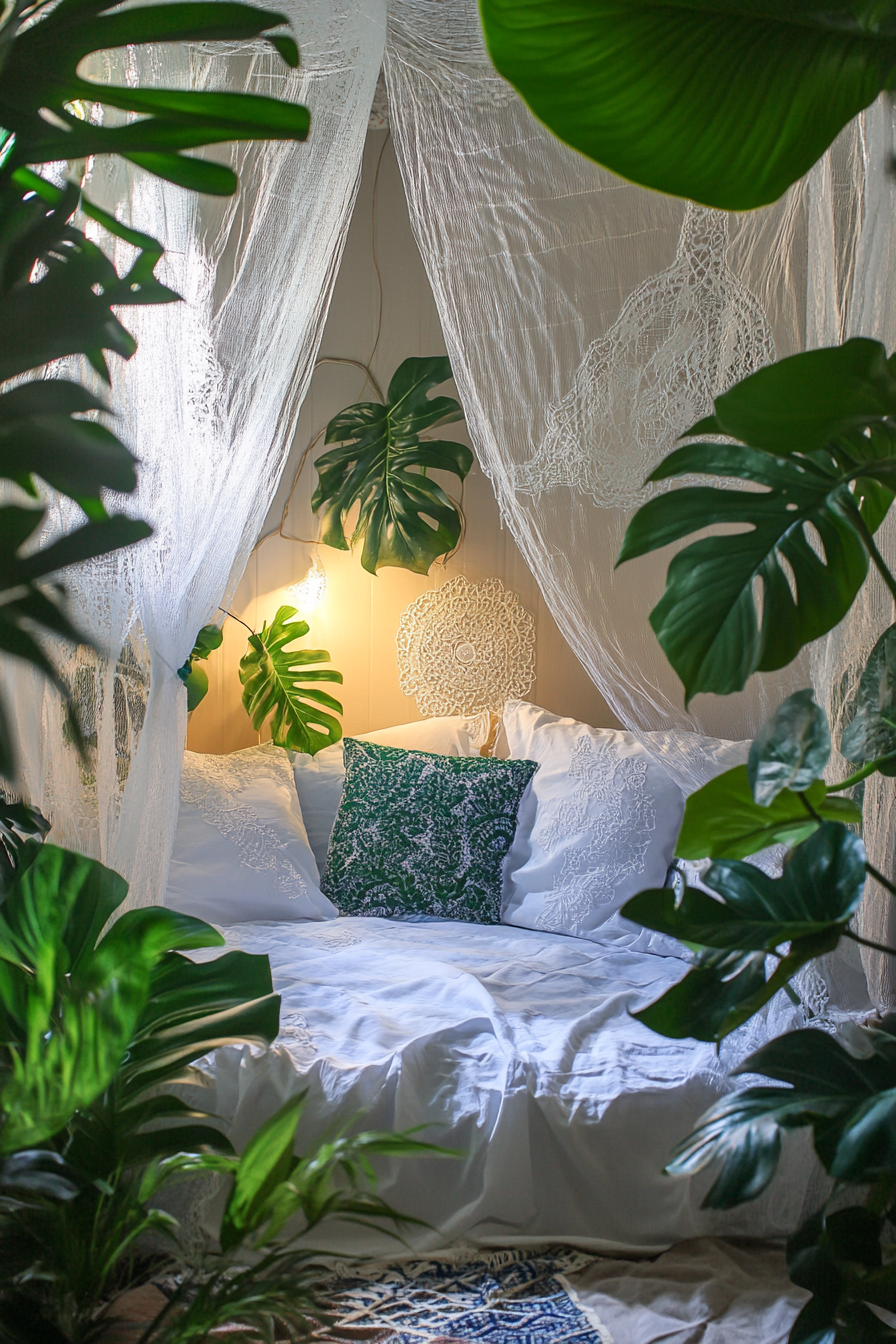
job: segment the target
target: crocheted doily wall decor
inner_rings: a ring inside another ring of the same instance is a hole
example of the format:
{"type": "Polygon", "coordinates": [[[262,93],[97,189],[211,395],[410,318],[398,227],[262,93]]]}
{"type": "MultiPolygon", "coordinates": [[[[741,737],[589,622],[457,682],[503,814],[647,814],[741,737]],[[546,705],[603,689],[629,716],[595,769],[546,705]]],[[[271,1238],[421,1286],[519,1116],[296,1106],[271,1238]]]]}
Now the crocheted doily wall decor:
{"type": "Polygon", "coordinates": [[[524,697],[535,679],[535,630],[533,617],[496,577],[472,585],[462,575],[414,600],[401,615],[396,639],[401,690],[414,697],[421,713],[430,717],[457,714],[474,714],[485,710],[500,713],[508,699],[524,697]]]}

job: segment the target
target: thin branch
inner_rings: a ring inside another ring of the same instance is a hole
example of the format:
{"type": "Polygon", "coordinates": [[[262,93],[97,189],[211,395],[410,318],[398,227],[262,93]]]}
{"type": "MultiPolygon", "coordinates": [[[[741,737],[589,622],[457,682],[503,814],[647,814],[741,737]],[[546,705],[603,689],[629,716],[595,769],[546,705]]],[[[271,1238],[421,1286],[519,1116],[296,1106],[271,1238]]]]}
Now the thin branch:
{"type": "Polygon", "coordinates": [[[865,868],[868,875],[881,884],[891,895],[896,896],[896,887],[878,870],[872,865],[866,861],[865,868]]]}
{"type": "Polygon", "coordinates": [[[871,940],[865,939],[848,929],[843,929],[843,936],[848,938],[860,945],[886,954],[896,956],[896,949],[890,947],[871,940]]]}
{"type": "Polygon", "coordinates": [[[868,762],[852,775],[840,782],[826,786],[828,793],[836,793],[851,787],[860,782],[873,773],[883,764],[896,759],[896,752],[891,752],[868,762]]]}
{"type": "Polygon", "coordinates": [[[219,605],[218,610],[222,612],[227,616],[241,624],[254,635],[257,633],[253,628],[240,618],[236,617],[233,613],[225,609],[219,605]]]}
{"type": "Polygon", "coordinates": [[[855,514],[855,521],[869,555],[878,570],[894,601],[896,604],[896,580],[886,564],[860,512],[857,508],[855,514]]]}

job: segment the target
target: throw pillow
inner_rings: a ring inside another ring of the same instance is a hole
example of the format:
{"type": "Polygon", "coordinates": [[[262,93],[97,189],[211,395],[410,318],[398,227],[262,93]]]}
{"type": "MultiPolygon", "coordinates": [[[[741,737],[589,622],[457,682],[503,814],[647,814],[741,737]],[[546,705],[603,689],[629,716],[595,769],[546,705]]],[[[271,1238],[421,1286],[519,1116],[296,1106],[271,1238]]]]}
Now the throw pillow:
{"type": "Polygon", "coordinates": [[[219,925],[261,920],[283,921],[334,918],[338,912],[320,891],[318,869],[307,838],[287,751],[269,744],[222,756],[184,752],[177,830],[165,904],[181,912],[219,925]]]}
{"type": "Polygon", "coordinates": [[[664,885],[683,815],[684,799],[675,783],[631,734],[618,730],[599,730],[568,718],[561,718],[527,702],[513,701],[505,707],[504,722],[512,758],[528,758],[540,764],[507,865],[505,923],[547,931],[589,937],[601,936],[609,920],[615,933],[619,925],[617,913],[626,900],[640,890],[664,885]]]}
{"type": "MultiPolygon", "coordinates": [[[[296,787],[310,843],[320,871],[324,870],[330,837],[342,797],[345,772],[343,761],[343,742],[339,742],[311,756],[297,753],[292,756],[296,787]]],[[[461,715],[428,719],[356,736],[356,740],[377,742],[382,745],[455,756],[472,756],[477,750],[468,730],[470,721],[461,715]]]]}
{"type": "Polygon", "coordinates": [[[345,786],[330,845],[322,887],[343,914],[405,917],[420,914],[491,925],[500,921],[503,863],[515,834],[521,799],[537,767],[533,761],[497,761],[477,756],[447,756],[395,748],[349,738],[344,742],[345,786]]]}

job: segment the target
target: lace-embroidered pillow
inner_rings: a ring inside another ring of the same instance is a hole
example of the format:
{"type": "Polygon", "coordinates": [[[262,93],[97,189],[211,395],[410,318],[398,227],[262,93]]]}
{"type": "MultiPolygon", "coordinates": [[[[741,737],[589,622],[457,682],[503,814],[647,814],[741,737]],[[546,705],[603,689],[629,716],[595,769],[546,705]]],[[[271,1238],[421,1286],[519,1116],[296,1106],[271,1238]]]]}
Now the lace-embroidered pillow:
{"type": "Polygon", "coordinates": [[[347,739],[344,747],[345,788],[332,835],[322,888],[344,914],[398,917],[422,914],[491,925],[500,921],[503,863],[515,833],[521,799],[537,766],[532,761],[497,761],[480,757],[444,756],[347,739]]]}
{"type": "Polygon", "coordinates": [[[654,948],[657,934],[642,938],[635,926],[617,916],[620,906],[640,889],[663,886],[683,816],[684,798],[676,784],[629,732],[596,729],[567,718],[560,718],[524,701],[513,701],[505,707],[503,719],[512,758],[524,757],[540,763],[530,796],[523,807],[519,830],[508,860],[504,922],[542,930],[615,941],[639,938],[657,951],[675,951],[677,946],[667,939],[654,948]]]}
{"type": "Polygon", "coordinates": [[[184,913],[221,925],[260,920],[284,921],[334,918],[338,912],[320,891],[318,869],[307,838],[288,756],[285,750],[268,744],[223,756],[184,752],[177,831],[165,904],[184,913]]]}

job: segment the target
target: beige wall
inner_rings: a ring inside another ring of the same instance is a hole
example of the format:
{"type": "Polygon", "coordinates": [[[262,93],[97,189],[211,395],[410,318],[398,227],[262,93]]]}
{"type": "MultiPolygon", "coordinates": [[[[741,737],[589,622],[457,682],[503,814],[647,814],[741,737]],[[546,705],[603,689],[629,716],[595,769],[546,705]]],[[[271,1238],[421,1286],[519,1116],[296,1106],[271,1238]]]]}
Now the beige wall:
{"type": "MultiPolygon", "coordinates": [[[[343,677],[344,731],[358,733],[421,718],[414,701],[399,690],[395,635],[401,613],[412,600],[447,577],[464,574],[473,582],[495,575],[511,588],[536,619],[537,677],[528,697],[549,709],[604,727],[617,722],[563,639],[508,531],[502,528],[490,483],[475,464],[465,484],[466,537],[445,570],[425,577],[389,568],[372,577],[361,568],[359,557],[320,547],[328,582],[325,602],[309,619],[308,645],[327,649],[343,677]]],[[[410,227],[398,168],[387,132],[369,133],[360,192],[322,343],[320,355],[370,361],[377,330],[379,292],[372,252],[375,168],[382,152],[375,202],[376,257],[383,283],[382,327],[371,366],[383,389],[402,359],[446,352],[435,306],[410,227]]],[[[188,746],[197,751],[227,752],[258,741],[242,706],[237,664],[246,646],[247,631],[233,619],[224,624],[224,644],[209,662],[210,692],[189,723],[188,746]]],[[[232,612],[256,629],[290,598],[285,589],[305,576],[311,560],[311,545],[272,535],[253,554],[232,606],[232,612]]],[[[371,395],[358,369],[326,364],[316,370],[302,413],[290,463],[267,527],[276,530],[300,457],[311,439],[339,409],[371,395]]],[[[292,536],[315,539],[318,526],[308,504],[317,479],[309,460],[301,474],[283,531],[292,536]]],[[[461,425],[449,426],[438,434],[468,441],[461,425]]],[[[448,476],[445,487],[455,496],[457,481],[448,476]]]]}

